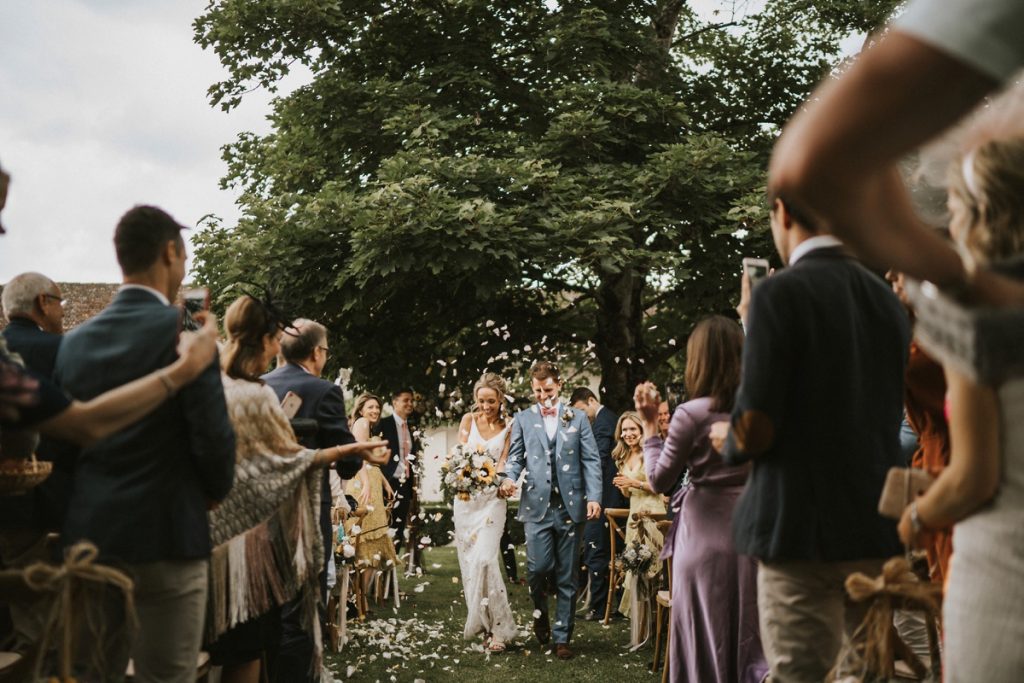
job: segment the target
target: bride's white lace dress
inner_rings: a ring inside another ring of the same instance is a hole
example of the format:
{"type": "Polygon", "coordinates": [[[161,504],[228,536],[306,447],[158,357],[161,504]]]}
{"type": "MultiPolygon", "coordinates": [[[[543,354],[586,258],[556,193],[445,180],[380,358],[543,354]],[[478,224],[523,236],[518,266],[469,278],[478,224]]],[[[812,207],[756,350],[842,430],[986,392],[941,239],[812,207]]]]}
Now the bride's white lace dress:
{"type": "MultiPolygon", "coordinates": [[[[499,563],[500,543],[506,520],[507,503],[493,491],[478,494],[468,501],[456,499],[453,505],[455,538],[468,614],[464,630],[464,637],[470,639],[483,632],[491,633],[495,639],[507,642],[516,636],[517,628],[510,606],[499,563]]],[[[467,443],[471,448],[482,444],[497,463],[503,451],[508,426],[489,440],[483,439],[473,419],[467,443]]]]}

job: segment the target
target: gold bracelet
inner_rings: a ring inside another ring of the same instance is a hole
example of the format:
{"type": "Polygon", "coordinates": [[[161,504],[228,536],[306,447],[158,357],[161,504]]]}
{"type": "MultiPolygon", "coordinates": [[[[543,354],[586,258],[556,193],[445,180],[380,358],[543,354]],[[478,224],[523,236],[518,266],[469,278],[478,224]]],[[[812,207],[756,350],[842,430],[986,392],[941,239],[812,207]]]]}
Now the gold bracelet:
{"type": "Polygon", "coordinates": [[[159,379],[164,386],[167,392],[167,397],[169,398],[174,396],[177,390],[177,388],[170,377],[170,372],[164,371],[158,374],[159,379]]]}

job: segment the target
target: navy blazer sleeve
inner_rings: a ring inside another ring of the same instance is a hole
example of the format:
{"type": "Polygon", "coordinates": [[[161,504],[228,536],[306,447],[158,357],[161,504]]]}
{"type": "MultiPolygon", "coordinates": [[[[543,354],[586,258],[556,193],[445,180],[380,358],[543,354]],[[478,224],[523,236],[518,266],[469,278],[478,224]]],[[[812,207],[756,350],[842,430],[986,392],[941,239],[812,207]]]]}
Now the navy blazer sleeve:
{"type": "MultiPolygon", "coordinates": [[[[319,427],[317,438],[321,448],[327,448],[355,443],[356,439],[351,433],[345,411],[344,399],[340,387],[335,385],[327,391],[317,405],[314,417],[319,427]]],[[[339,476],[343,479],[351,479],[357,474],[362,465],[363,459],[358,455],[350,455],[336,462],[335,468],[339,476]]]]}
{"type": "Polygon", "coordinates": [[[236,454],[236,439],[227,411],[219,365],[216,359],[196,380],[182,389],[180,393],[182,407],[189,430],[188,437],[203,490],[209,501],[220,501],[227,495],[233,485],[236,454]]]}

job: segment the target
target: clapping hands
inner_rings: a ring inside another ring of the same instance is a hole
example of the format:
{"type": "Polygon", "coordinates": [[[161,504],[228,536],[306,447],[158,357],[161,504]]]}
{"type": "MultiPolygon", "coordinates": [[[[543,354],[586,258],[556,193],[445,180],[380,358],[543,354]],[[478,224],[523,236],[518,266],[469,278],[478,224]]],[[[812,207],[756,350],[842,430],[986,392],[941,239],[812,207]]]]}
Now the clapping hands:
{"type": "Polygon", "coordinates": [[[658,411],[662,400],[656,385],[648,381],[637,385],[634,394],[634,402],[636,411],[640,414],[644,422],[645,436],[653,436],[658,434],[658,411]]]}

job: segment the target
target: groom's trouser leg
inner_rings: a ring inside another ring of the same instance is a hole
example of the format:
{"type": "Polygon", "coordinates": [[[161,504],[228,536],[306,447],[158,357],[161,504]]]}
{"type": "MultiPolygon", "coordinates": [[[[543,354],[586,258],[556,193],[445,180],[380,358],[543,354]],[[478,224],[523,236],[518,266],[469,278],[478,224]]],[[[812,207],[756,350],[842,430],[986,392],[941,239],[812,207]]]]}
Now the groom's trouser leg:
{"type": "Polygon", "coordinates": [[[555,569],[557,588],[556,620],[552,625],[553,642],[569,644],[574,626],[576,598],[578,590],[578,565],[585,524],[577,524],[572,521],[567,511],[563,508],[557,508],[555,512],[556,522],[554,527],[555,549],[555,569]]]}
{"type": "Polygon", "coordinates": [[[540,522],[524,522],[527,547],[527,568],[531,597],[536,608],[544,615],[548,614],[548,602],[547,597],[550,578],[555,567],[555,530],[553,526],[553,515],[550,509],[540,522]]]}
{"type": "Polygon", "coordinates": [[[583,536],[584,546],[583,552],[590,588],[589,610],[597,611],[603,614],[607,601],[609,574],[609,564],[610,554],[608,521],[604,518],[592,520],[586,522],[583,536]]]}

